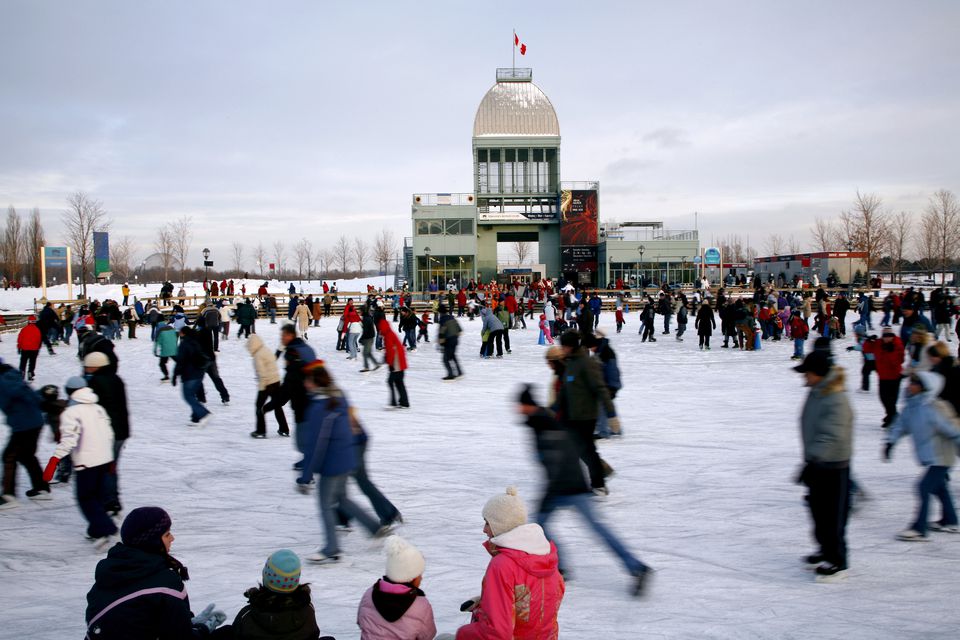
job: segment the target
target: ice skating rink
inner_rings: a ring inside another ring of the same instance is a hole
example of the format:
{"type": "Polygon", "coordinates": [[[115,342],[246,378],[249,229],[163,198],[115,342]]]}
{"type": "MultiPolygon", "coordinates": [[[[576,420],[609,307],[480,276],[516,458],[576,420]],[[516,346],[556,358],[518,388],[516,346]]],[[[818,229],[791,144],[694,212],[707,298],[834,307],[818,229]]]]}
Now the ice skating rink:
{"type": "MultiPolygon", "coordinates": [[[[845,352],[853,337],[835,343],[836,360],[846,368],[856,427],[853,473],[870,498],[851,517],[848,533],[851,569],[843,584],[816,584],[799,560],[814,549],[801,487],[793,483],[801,461],[797,418],[805,391],[790,359],[792,344],[764,342],[762,351],[751,353],[722,349],[716,335],[712,351],[699,352],[692,321],[683,343],[658,333],[656,344],[639,344],[637,313],[631,313],[622,335],[613,334],[613,313],[604,313],[600,322],[618,355],[625,387],[615,401],[623,420],[624,438],[600,443],[600,453],[616,470],[609,499],[598,503],[599,514],[656,573],[645,600],[629,597],[627,573],[572,512],[553,519],[550,533],[562,542],[572,574],[560,614],[561,637],[578,639],[649,638],[923,638],[956,632],[956,577],[960,572],[960,535],[932,533],[929,543],[897,542],[894,537],[915,515],[914,485],[919,473],[910,441],[901,441],[892,464],[881,463],[881,407],[875,393],[859,394],[860,354],[845,352]]],[[[432,342],[410,354],[407,384],[413,409],[405,412],[386,411],[386,370],[360,374],[358,364],[335,350],[335,318],[309,331],[310,343],[326,361],[371,434],[367,463],[372,478],[401,510],[406,523],[398,531],[421,548],[427,560],[423,587],[433,606],[439,632],[452,632],[469,618],[457,610],[462,601],[478,593],[486,564],[480,510],[487,498],[514,483],[534,513],[542,481],[529,434],[512,409],[519,383],[532,382],[543,400],[549,374],[535,328],[511,332],[512,353],[499,360],[478,361],[480,323],[464,320],[460,357],[466,376],[445,384],[440,356],[432,342]]],[[[119,341],[120,372],[128,388],[132,434],[119,464],[123,506],[161,505],[173,516],[174,554],[191,569],[188,585],[194,612],[213,601],[232,618],[245,602],[242,591],[258,582],[264,559],[284,546],[306,555],[323,541],[315,497],[297,494],[290,466],[297,457],[291,440],[278,438],[272,416],[267,417],[269,439],[253,440],[255,383],[253,365],[242,340],[222,341],[218,364],[233,401],[222,408],[211,384],[205,384],[214,418],[203,430],[187,426],[188,410],[177,389],[162,384],[146,329],[137,341],[119,341]]],[[[3,573],[3,637],[45,639],[83,636],[85,598],[99,555],[84,538],[85,525],[70,487],[55,487],[52,502],[30,503],[22,497],[28,481],[21,470],[17,485],[22,507],[0,513],[0,561],[3,573]]],[[[303,581],[311,583],[320,631],[340,638],[357,638],[356,608],[362,594],[384,571],[379,545],[357,530],[341,539],[346,558],[339,566],[304,566],[303,581]]],[[[73,346],[61,346],[53,358],[41,352],[35,386],[58,384],[81,371],[73,346]]],[[[257,332],[272,347],[278,343],[278,326],[258,321],[257,332]]],[[[15,338],[9,334],[0,345],[0,357],[16,365],[15,338]]],[[[38,456],[44,465],[54,447],[45,428],[38,456]]]]}

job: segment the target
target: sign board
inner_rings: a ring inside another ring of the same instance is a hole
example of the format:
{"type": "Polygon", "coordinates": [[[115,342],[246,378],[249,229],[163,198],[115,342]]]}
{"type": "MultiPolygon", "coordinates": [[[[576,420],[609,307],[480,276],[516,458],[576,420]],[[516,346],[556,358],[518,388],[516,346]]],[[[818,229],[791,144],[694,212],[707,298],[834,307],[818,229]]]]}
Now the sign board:
{"type": "Polygon", "coordinates": [[[503,212],[499,211],[491,212],[478,211],[477,218],[478,222],[482,223],[487,222],[515,222],[528,223],[532,220],[555,220],[555,214],[550,212],[528,212],[524,213],[518,212],[503,212]]]}
{"type": "Polygon", "coordinates": [[[598,190],[564,190],[561,194],[561,245],[574,246],[580,246],[597,245],[599,229],[598,190]]]}
{"type": "Polygon", "coordinates": [[[67,247],[44,247],[44,259],[48,268],[65,268],[67,265],[67,247]]]}
{"type": "Polygon", "coordinates": [[[569,272],[596,272],[598,269],[598,250],[596,246],[563,246],[561,249],[561,265],[562,271],[569,272]]]}
{"type": "Polygon", "coordinates": [[[720,265],[721,261],[721,253],[719,248],[714,247],[710,247],[704,250],[704,264],[710,266],[720,265]]]}
{"type": "Polygon", "coordinates": [[[93,234],[94,260],[94,276],[98,277],[102,274],[110,270],[109,255],[109,234],[106,232],[95,232],[93,234]]]}

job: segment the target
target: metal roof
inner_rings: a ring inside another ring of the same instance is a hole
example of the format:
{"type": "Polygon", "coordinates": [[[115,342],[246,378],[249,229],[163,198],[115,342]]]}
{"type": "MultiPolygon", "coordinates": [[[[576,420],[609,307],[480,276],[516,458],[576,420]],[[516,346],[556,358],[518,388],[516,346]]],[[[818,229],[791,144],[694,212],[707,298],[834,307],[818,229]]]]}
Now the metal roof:
{"type": "Polygon", "coordinates": [[[478,108],[475,119],[473,133],[473,137],[492,136],[560,136],[558,119],[550,100],[539,87],[528,81],[497,82],[485,95],[478,108]]]}

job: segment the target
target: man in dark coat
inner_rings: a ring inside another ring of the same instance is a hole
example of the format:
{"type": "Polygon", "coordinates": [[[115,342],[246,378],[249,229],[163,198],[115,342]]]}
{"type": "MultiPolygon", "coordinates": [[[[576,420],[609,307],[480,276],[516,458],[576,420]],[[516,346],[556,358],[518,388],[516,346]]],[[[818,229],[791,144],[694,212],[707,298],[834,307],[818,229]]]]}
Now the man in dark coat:
{"type": "Polygon", "coordinates": [[[191,424],[202,426],[208,419],[210,412],[199,400],[199,395],[205,370],[210,361],[199,344],[194,331],[189,326],[185,326],[180,329],[180,340],[175,358],[176,364],[171,381],[172,386],[176,386],[178,379],[181,381],[184,400],[191,407],[191,424]]]}
{"type": "Polygon", "coordinates": [[[118,358],[115,353],[113,342],[107,338],[93,330],[85,326],[78,330],[79,334],[78,343],[78,357],[82,362],[90,353],[101,353],[105,355],[109,362],[106,369],[111,373],[116,374],[118,370],[118,358]]]}
{"type": "Polygon", "coordinates": [[[118,469],[120,454],[130,434],[128,409],[124,381],[111,369],[108,357],[103,353],[98,351],[89,353],[84,359],[84,370],[88,385],[97,396],[99,405],[101,405],[109,416],[114,435],[113,449],[114,461],[105,479],[104,495],[104,506],[110,515],[118,515],[122,508],[119,498],[118,483],[118,469]]]}
{"type": "MultiPolygon", "coordinates": [[[[304,430],[302,426],[306,419],[306,411],[309,405],[309,398],[304,383],[305,376],[304,367],[317,359],[312,348],[296,335],[296,326],[291,324],[281,326],[281,343],[284,347],[283,355],[285,368],[285,374],[281,386],[281,392],[282,402],[289,402],[294,412],[296,426],[295,433],[296,446],[301,453],[305,453],[308,444],[304,441],[304,430]]],[[[262,410],[265,414],[274,409],[273,403],[267,403],[262,410]]],[[[301,470],[303,460],[294,464],[294,469],[301,470]]]]}

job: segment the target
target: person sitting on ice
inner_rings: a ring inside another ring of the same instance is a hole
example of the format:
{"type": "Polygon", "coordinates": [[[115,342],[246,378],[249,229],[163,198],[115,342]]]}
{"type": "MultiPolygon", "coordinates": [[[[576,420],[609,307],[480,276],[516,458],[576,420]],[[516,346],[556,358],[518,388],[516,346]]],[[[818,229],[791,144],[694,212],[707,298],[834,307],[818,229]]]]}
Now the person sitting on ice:
{"type": "Polygon", "coordinates": [[[399,536],[393,535],[386,539],[385,550],[387,558],[385,574],[365,592],[358,607],[357,622],[361,632],[361,640],[393,640],[399,638],[415,640],[433,640],[436,635],[436,629],[432,607],[420,587],[425,564],[423,556],[417,548],[399,536]]]}
{"type": "Polygon", "coordinates": [[[559,572],[556,546],[547,539],[540,525],[527,522],[527,511],[515,488],[509,486],[505,493],[492,497],[483,508],[484,532],[489,539],[482,544],[491,556],[482,584],[481,595],[466,602],[461,608],[472,612],[471,622],[461,627],[456,634],[456,640],[469,640],[491,638],[525,638],[556,639],[559,634],[558,613],[565,589],[564,580],[559,572]]]}
{"type": "MultiPolygon", "coordinates": [[[[262,585],[248,589],[244,594],[249,603],[238,612],[230,628],[232,640],[265,640],[269,639],[300,640],[335,640],[330,636],[321,636],[316,619],[316,613],[311,601],[311,591],[308,584],[301,584],[301,562],[297,554],[287,549],[282,549],[270,555],[262,569],[262,585]]],[[[227,636],[226,627],[217,631],[217,638],[222,633],[227,636]]]]}

